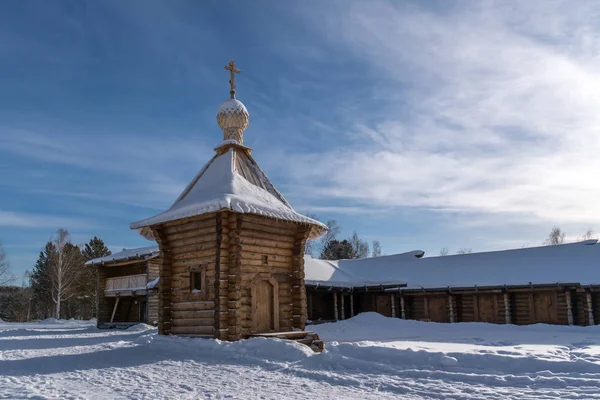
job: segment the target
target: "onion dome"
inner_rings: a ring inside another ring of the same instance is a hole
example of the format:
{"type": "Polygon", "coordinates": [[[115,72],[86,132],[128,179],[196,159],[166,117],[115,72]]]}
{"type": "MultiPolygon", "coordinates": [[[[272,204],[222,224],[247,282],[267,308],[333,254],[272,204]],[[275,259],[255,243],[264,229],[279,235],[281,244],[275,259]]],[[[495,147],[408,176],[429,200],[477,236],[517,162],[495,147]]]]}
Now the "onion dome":
{"type": "Polygon", "coordinates": [[[244,104],[235,98],[231,98],[222,103],[218,109],[217,118],[218,124],[223,131],[224,136],[224,140],[234,140],[242,144],[243,142],[243,131],[248,127],[249,121],[249,114],[244,104]]]}

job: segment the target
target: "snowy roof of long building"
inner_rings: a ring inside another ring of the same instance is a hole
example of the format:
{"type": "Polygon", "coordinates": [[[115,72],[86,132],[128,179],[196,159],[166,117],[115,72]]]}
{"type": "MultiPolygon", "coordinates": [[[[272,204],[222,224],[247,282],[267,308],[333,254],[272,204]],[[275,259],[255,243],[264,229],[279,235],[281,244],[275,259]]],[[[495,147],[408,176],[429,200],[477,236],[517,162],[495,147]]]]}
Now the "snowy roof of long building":
{"type": "MultiPolygon", "coordinates": [[[[236,142],[223,144],[224,148],[220,151],[205,165],[168,210],[157,215],[131,224],[131,229],[139,229],[166,222],[195,216],[223,210],[230,210],[241,213],[255,214],[276,219],[307,224],[311,226],[311,238],[316,238],[322,235],[328,228],[320,222],[297,213],[277,190],[269,180],[245,148],[236,142]]],[[[142,234],[147,238],[151,238],[150,232],[142,230],[142,234]]]]}
{"type": "Polygon", "coordinates": [[[350,286],[396,285],[403,286],[400,290],[457,288],[501,286],[544,285],[575,283],[585,285],[600,284],[600,246],[595,239],[586,241],[555,246],[546,246],[477,253],[434,257],[419,257],[419,252],[415,252],[356,260],[329,261],[334,267],[328,281],[326,275],[313,274],[322,260],[305,259],[307,284],[317,284],[337,286],[342,277],[349,277],[345,283],[350,286]]]}
{"type": "Polygon", "coordinates": [[[154,258],[159,256],[159,250],[158,246],[148,246],[146,247],[130,249],[124,249],[123,251],[116,253],[103,257],[90,260],[85,263],[85,265],[100,265],[138,259],[147,259],[154,258]]]}

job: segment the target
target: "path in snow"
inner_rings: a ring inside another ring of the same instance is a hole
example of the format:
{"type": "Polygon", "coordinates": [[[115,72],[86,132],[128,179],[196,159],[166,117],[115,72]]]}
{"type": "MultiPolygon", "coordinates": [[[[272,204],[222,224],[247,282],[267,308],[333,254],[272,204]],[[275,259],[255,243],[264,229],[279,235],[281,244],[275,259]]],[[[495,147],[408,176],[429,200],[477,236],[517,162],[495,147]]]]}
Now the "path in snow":
{"type": "Polygon", "coordinates": [[[325,353],[313,354],[307,347],[294,343],[260,338],[232,343],[223,343],[213,340],[160,337],[152,327],[141,325],[122,331],[97,330],[90,322],[57,321],[23,324],[0,323],[0,398],[74,399],[81,398],[169,399],[226,398],[320,398],[371,399],[391,398],[420,399],[589,399],[600,398],[600,327],[566,327],[542,325],[523,327],[482,324],[435,324],[386,318],[374,313],[367,313],[346,321],[312,327],[327,341],[325,353]]]}

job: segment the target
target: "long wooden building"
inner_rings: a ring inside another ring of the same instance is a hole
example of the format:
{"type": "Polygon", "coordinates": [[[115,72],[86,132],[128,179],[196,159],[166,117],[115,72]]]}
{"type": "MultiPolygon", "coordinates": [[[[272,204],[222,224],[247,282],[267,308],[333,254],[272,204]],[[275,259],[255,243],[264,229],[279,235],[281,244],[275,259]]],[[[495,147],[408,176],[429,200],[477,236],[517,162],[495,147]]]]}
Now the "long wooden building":
{"type": "Polygon", "coordinates": [[[439,322],[485,322],[503,324],[526,324],[541,323],[571,325],[593,325],[600,319],[600,245],[594,240],[569,244],[439,257],[424,257],[424,252],[418,251],[369,259],[329,261],[306,258],[308,319],[315,322],[345,319],[359,312],[374,311],[390,317],[439,322]]]}

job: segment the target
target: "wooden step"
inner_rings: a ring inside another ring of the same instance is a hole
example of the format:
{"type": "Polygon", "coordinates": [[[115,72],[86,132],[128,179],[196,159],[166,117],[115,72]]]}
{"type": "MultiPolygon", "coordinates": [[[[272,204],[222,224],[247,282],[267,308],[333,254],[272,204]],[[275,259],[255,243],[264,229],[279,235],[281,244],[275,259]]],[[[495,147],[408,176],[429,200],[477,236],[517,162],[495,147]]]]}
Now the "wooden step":
{"type": "Polygon", "coordinates": [[[292,340],[305,345],[311,348],[315,352],[322,352],[324,348],[324,343],[319,337],[316,333],[308,331],[293,331],[289,332],[274,332],[254,334],[250,335],[250,337],[255,337],[276,338],[286,340],[292,340]]]}

